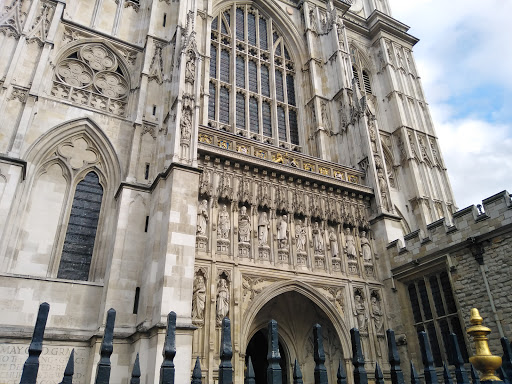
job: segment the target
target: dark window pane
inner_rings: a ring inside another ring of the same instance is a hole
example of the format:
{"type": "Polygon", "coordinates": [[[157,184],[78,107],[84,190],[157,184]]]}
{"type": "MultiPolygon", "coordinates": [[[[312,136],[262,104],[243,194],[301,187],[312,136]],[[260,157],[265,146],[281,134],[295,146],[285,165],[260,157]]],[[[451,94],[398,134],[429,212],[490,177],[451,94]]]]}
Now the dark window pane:
{"type": "Polygon", "coordinates": [[[229,122],[229,90],[225,87],[221,87],[220,90],[219,111],[219,120],[220,122],[228,124],[229,122]]]}
{"type": "Polygon", "coordinates": [[[352,68],[353,72],[353,76],[356,81],[358,88],[361,89],[359,77],[357,70],[354,66],[352,68]]]}
{"type": "Polygon", "coordinates": [[[254,61],[250,60],[249,61],[248,66],[249,86],[249,90],[253,92],[257,92],[258,91],[257,84],[257,65],[254,61]]]}
{"type": "Polygon", "coordinates": [[[286,141],[286,125],[285,112],[283,107],[279,106],[277,108],[278,132],[278,136],[281,141],[286,141]]]}
{"type": "Polygon", "coordinates": [[[245,40],[244,27],[245,16],[244,15],[244,10],[241,8],[237,8],[236,11],[236,38],[240,40],[245,40]]]}
{"type": "Polygon", "coordinates": [[[217,31],[218,27],[218,17],[215,17],[212,22],[211,27],[211,28],[213,31],[217,31]]]}
{"type": "Polygon", "coordinates": [[[267,24],[265,19],[260,17],[259,22],[259,32],[260,44],[260,48],[266,50],[268,49],[267,25],[267,24]]]}
{"type": "Polygon", "coordinates": [[[290,60],[290,56],[286,47],[284,45],[284,54],[286,59],[289,60],[290,60]]]}
{"type": "Polygon", "coordinates": [[[216,71],[217,65],[217,50],[216,46],[212,44],[211,47],[210,56],[211,54],[210,63],[210,77],[215,78],[217,77],[217,69],[216,71]]]}
{"type": "Polygon", "coordinates": [[[295,111],[289,111],[289,118],[290,140],[292,144],[299,145],[299,139],[297,121],[297,116],[295,111]]]}
{"type": "Polygon", "coordinates": [[[447,307],[448,313],[456,313],[457,311],[449,278],[448,274],[445,272],[441,272],[440,277],[441,283],[444,296],[447,307]]]}
{"type": "Polygon", "coordinates": [[[258,102],[256,98],[252,97],[249,100],[250,125],[250,128],[251,132],[259,133],[259,128],[258,107],[258,102]]]}
{"type": "Polygon", "coordinates": [[[287,74],[286,79],[287,90],[288,104],[290,104],[294,106],[296,105],[295,96],[294,83],[294,79],[293,75],[289,74],[287,74]]]}
{"type": "Polygon", "coordinates": [[[365,71],[362,72],[364,87],[366,92],[371,94],[372,92],[370,80],[368,73],[365,71]]]}
{"type": "Polygon", "coordinates": [[[227,28],[230,24],[230,13],[229,11],[225,11],[224,14],[224,16],[227,22],[227,27],[223,21],[221,28],[221,32],[225,34],[227,34],[227,28]]]}
{"type": "Polygon", "coordinates": [[[444,349],[448,358],[450,363],[451,363],[451,344],[449,336],[450,332],[450,327],[449,329],[448,321],[445,319],[441,319],[438,323],[441,334],[442,340],[443,345],[444,343],[444,349]]]}
{"type": "Polygon", "coordinates": [[[248,40],[249,44],[256,46],[256,24],[255,15],[251,13],[248,13],[248,40]]]}
{"type": "Polygon", "coordinates": [[[273,42],[275,43],[279,37],[277,33],[275,32],[273,32],[273,42]]]}
{"type": "Polygon", "coordinates": [[[281,71],[277,70],[275,71],[276,91],[276,96],[278,101],[284,101],[283,79],[283,76],[281,71]]]}
{"type": "Polygon", "coordinates": [[[269,75],[269,71],[267,66],[263,65],[260,66],[261,86],[261,91],[264,96],[270,97],[270,90],[269,75]]]}
{"type": "Polygon", "coordinates": [[[276,56],[280,56],[282,55],[281,48],[281,43],[280,43],[276,46],[275,50],[275,54],[276,56]]]}
{"type": "Polygon", "coordinates": [[[432,315],[430,307],[430,303],[428,297],[425,282],[422,280],[418,282],[418,287],[423,310],[424,314],[426,320],[432,319],[432,315]]]}
{"type": "Polygon", "coordinates": [[[236,84],[238,87],[245,88],[245,61],[243,57],[239,56],[237,56],[236,61],[236,84]]]}
{"type": "Polygon", "coordinates": [[[237,93],[236,98],[236,126],[239,128],[245,129],[245,123],[246,119],[245,114],[245,98],[243,94],[239,93],[237,93]]]}
{"type": "Polygon", "coordinates": [[[264,136],[272,137],[271,116],[271,110],[270,103],[268,102],[263,102],[262,107],[263,130],[263,132],[264,136]]]}
{"type": "Polygon", "coordinates": [[[449,320],[452,326],[452,330],[457,336],[458,343],[464,362],[468,362],[468,355],[464,337],[464,332],[461,327],[460,321],[457,315],[449,320]]]}
{"type": "Polygon", "coordinates": [[[216,89],[215,84],[211,83],[209,85],[209,92],[208,113],[208,118],[214,120],[215,120],[215,115],[216,95],[216,89]]]}
{"type": "Polygon", "coordinates": [[[415,284],[409,284],[408,288],[410,300],[414,318],[415,323],[418,323],[422,321],[422,318],[419,303],[418,301],[416,288],[415,284]]]}
{"type": "Polygon", "coordinates": [[[220,80],[225,82],[229,82],[230,78],[230,53],[226,49],[222,49],[221,52],[220,73],[220,80]]]}
{"type": "Polygon", "coordinates": [[[444,316],[445,314],[444,308],[441,295],[439,284],[437,278],[437,276],[431,276],[429,279],[432,295],[434,302],[436,310],[438,316],[444,316]]]}
{"type": "Polygon", "coordinates": [[[431,322],[427,325],[427,332],[434,360],[434,364],[439,367],[440,366],[442,366],[442,358],[438,341],[436,333],[434,324],[431,322]]]}
{"type": "Polygon", "coordinates": [[[90,266],[94,247],[95,239],[103,193],[103,189],[99,182],[98,176],[93,172],[89,172],[81,182],[77,185],[71,211],[63,248],[58,274],[58,278],[77,280],[88,280],[90,266]]]}

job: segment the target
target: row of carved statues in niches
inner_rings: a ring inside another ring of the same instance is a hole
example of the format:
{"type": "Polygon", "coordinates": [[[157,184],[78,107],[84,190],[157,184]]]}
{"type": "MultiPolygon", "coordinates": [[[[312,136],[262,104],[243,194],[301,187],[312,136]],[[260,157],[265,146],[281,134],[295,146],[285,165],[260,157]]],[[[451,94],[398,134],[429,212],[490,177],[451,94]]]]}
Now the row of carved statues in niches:
{"type": "Polygon", "coordinates": [[[367,206],[363,200],[355,198],[355,193],[351,198],[348,191],[329,189],[307,181],[287,179],[283,176],[272,180],[264,176],[267,172],[251,174],[247,171],[239,173],[219,169],[215,170],[205,167],[200,179],[199,194],[205,197],[211,198],[216,206],[218,200],[223,200],[260,206],[265,208],[289,212],[304,216],[314,217],[324,220],[368,229],[370,225],[367,216],[367,206]]]}
{"type": "MultiPolygon", "coordinates": [[[[367,336],[369,332],[369,327],[372,323],[376,335],[384,337],[384,313],[381,292],[377,289],[370,289],[368,296],[365,289],[361,287],[353,287],[350,300],[346,296],[347,289],[339,286],[335,293],[327,287],[319,286],[318,291],[326,296],[328,300],[334,304],[342,314],[354,316],[353,324],[360,330],[362,336],[367,336]]],[[[232,294],[238,294],[233,291],[230,272],[222,271],[217,277],[215,292],[211,292],[211,304],[215,303],[215,316],[216,326],[220,328],[223,317],[230,316],[232,294]]],[[[206,268],[197,268],[195,273],[193,291],[191,315],[193,323],[200,326],[204,325],[208,288],[208,276],[206,268]]],[[[275,282],[261,278],[247,278],[243,276],[242,293],[244,304],[242,310],[246,309],[248,304],[266,288],[275,282]]]]}
{"type": "Polygon", "coordinates": [[[228,206],[238,207],[235,203],[222,203],[216,207],[204,199],[199,201],[197,214],[196,247],[198,251],[208,253],[213,247],[217,254],[234,255],[239,258],[287,266],[292,265],[298,268],[321,270],[332,272],[344,272],[350,275],[374,277],[374,260],[371,242],[367,231],[334,223],[325,222],[258,207],[242,205],[239,209],[229,209],[228,206]]]}

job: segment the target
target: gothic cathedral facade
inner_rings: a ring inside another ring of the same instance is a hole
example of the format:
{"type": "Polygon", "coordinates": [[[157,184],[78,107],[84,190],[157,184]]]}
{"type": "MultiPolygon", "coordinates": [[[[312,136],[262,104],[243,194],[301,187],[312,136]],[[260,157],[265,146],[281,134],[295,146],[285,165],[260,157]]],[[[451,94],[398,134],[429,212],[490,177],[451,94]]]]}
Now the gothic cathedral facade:
{"type": "Polygon", "coordinates": [[[463,320],[452,293],[452,277],[446,267],[427,281],[407,285],[395,280],[393,269],[412,260],[394,240],[411,240],[432,230],[432,223],[452,224],[457,217],[454,200],[412,52],[418,40],[409,34],[407,26],[391,17],[388,0],[5,0],[0,9],[0,269],[0,377],[0,381],[18,382],[11,364],[22,364],[39,302],[48,301],[51,305],[43,355],[51,368],[41,372],[41,379],[55,380],[62,374],[70,349],[75,348],[76,383],[90,383],[93,379],[107,309],[117,309],[112,382],[125,382],[138,351],[145,383],[157,382],[168,311],[177,312],[177,382],[188,382],[194,357],[200,356],[204,383],[214,384],[218,378],[220,323],[225,316],[231,318],[235,382],[242,382],[246,360],[250,355],[258,376],[265,370],[266,324],[272,318],[278,321],[284,381],[290,384],[294,359],[301,363],[305,383],[313,383],[313,324],[323,325],[329,382],[334,382],[338,361],[343,360],[350,375],[350,327],[359,328],[367,363],[381,362],[386,369],[386,328],[398,328],[405,356],[408,332],[420,323],[434,339],[448,329],[463,339],[463,320]],[[447,324],[429,321],[424,299],[438,295],[447,324]]]}

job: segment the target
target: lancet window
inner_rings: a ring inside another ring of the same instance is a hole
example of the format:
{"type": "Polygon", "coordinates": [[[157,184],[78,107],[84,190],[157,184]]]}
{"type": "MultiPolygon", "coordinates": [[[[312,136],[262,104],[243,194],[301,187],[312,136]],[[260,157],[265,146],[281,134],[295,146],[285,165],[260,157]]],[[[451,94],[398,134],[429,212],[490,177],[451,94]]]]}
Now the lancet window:
{"type": "Polygon", "coordinates": [[[60,60],[55,69],[51,93],[55,97],[60,98],[95,109],[104,111],[122,117],[126,116],[128,97],[130,89],[128,77],[115,54],[105,45],[97,43],[91,43],[78,46],[71,50],[65,57],[60,60]]]}
{"type": "Polygon", "coordinates": [[[299,145],[298,125],[295,86],[295,68],[283,37],[276,28],[272,20],[263,15],[258,9],[246,4],[234,4],[221,12],[211,23],[210,76],[208,112],[209,125],[261,141],[284,146],[299,145]]]}
{"type": "Polygon", "coordinates": [[[370,76],[368,70],[364,68],[364,62],[361,60],[360,55],[356,48],[352,47],[350,49],[351,54],[352,68],[353,77],[356,81],[357,85],[361,91],[369,94],[373,94],[372,89],[370,76]]]}

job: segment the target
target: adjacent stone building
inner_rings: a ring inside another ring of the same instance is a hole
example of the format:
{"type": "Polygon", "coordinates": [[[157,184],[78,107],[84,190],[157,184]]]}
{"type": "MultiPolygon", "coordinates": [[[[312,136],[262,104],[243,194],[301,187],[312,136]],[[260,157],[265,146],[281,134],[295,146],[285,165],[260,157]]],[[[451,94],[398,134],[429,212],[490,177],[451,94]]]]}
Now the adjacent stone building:
{"type": "Polygon", "coordinates": [[[454,199],[412,53],[416,38],[407,33],[409,27],[392,18],[387,0],[271,0],[267,1],[157,0],[5,0],[0,9],[0,251],[0,382],[18,383],[37,309],[43,300],[51,304],[39,379],[54,381],[60,378],[71,349],[75,348],[75,382],[93,382],[107,309],[116,308],[112,382],[126,383],[138,352],[144,383],[157,382],[168,311],[177,312],[177,382],[188,382],[194,357],[200,356],[204,383],[217,382],[221,320],[228,315],[232,324],[234,378],[241,383],[246,359],[251,355],[258,381],[265,372],[266,324],[271,318],[278,320],[284,382],[290,383],[294,358],[301,364],[305,383],[313,383],[312,325],[322,324],[330,382],[334,382],[338,361],[342,358],[350,375],[350,327],[359,328],[368,369],[379,361],[387,374],[385,328],[396,328],[402,355],[417,358],[416,330],[426,329],[432,343],[438,342],[436,362],[447,354],[441,340],[447,331],[457,332],[464,353],[472,352],[463,331],[468,308],[477,304],[497,335],[510,333],[507,295],[512,205],[507,192],[484,200],[484,213],[472,207],[456,212],[454,199]]]}

